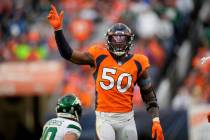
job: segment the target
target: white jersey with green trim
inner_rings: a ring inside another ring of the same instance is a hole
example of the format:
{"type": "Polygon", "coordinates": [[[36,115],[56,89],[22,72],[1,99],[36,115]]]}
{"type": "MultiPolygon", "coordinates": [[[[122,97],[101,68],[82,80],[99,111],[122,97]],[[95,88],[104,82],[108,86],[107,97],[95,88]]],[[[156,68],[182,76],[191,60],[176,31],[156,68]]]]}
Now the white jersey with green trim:
{"type": "Polygon", "coordinates": [[[41,140],[63,140],[65,134],[68,133],[75,133],[77,137],[77,139],[80,137],[82,129],[80,124],[78,122],[71,120],[63,118],[61,118],[57,117],[59,118],[54,118],[50,120],[44,125],[42,135],[41,140]]]}

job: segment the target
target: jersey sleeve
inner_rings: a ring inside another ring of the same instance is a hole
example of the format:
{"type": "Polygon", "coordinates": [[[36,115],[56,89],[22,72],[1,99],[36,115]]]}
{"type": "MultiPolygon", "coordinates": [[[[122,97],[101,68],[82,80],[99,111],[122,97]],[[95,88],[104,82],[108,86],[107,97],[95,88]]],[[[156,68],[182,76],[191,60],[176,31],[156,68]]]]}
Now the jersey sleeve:
{"type": "Polygon", "coordinates": [[[88,52],[93,58],[95,60],[99,52],[99,47],[96,45],[92,45],[94,46],[90,46],[88,50],[88,52]]]}
{"type": "Polygon", "coordinates": [[[101,53],[102,47],[100,45],[94,44],[96,45],[93,45],[88,48],[88,52],[93,59],[94,60],[94,64],[96,67],[96,59],[101,53]]]}
{"type": "Polygon", "coordinates": [[[144,72],[146,69],[150,67],[150,63],[148,57],[144,55],[137,55],[137,60],[141,65],[141,73],[140,74],[144,72]]]}
{"type": "Polygon", "coordinates": [[[79,124],[75,125],[77,124],[69,124],[65,130],[65,134],[69,133],[73,133],[76,134],[78,140],[79,136],[80,137],[82,129],[80,125],[79,124]]]}

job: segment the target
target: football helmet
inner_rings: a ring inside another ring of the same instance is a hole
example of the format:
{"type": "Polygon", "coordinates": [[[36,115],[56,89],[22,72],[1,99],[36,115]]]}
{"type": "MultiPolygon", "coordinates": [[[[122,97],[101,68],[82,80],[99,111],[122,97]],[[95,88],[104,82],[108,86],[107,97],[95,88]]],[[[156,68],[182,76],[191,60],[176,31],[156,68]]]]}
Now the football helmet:
{"type": "Polygon", "coordinates": [[[131,30],[128,26],[122,23],[117,23],[113,25],[112,25],[108,30],[106,34],[106,38],[108,49],[109,51],[117,56],[122,56],[128,52],[133,44],[134,35],[131,30]]]}
{"type": "Polygon", "coordinates": [[[56,108],[56,112],[58,117],[61,117],[74,119],[78,121],[79,121],[80,117],[81,117],[82,109],[80,100],[75,96],[71,94],[72,95],[66,95],[59,98],[58,101],[56,108]]]}

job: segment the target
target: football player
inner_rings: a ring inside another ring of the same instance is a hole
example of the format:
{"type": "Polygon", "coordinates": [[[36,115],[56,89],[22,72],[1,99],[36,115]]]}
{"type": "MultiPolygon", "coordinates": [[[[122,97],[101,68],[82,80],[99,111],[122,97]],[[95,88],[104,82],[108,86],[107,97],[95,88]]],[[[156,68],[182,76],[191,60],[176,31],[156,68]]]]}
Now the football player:
{"type": "Polygon", "coordinates": [[[60,53],[63,58],[73,63],[81,65],[90,65],[94,70],[93,75],[95,80],[96,98],[96,138],[100,140],[137,140],[137,133],[134,118],[134,113],[132,107],[132,100],[134,87],[136,83],[140,88],[142,98],[146,105],[147,111],[151,114],[152,120],[152,137],[155,137],[159,140],[163,140],[164,138],[159,118],[159,110],[156,97],[155,92],[152,86],[151,79],[148,73],[148,69],[150,65],[147,57],[139,54],[130,54],[129,51],[131,49],[134,36],[129,27],[121,23],[114,24],[106,33],[107,47],[101,47],[96,44],[90,47],[87,52],[83,52],[72,49],[65,39],[62,30],[62,23],[64,14],[63,10],[59,15],[56,9],[52,4],[52,8],[48,16],[49,21],[54,30],[56,42],[60,53]]]}
{"type": "Polygon", "coordinates": [[[81,116],[82,110],[81,103],[79,99],[76,96],[72,95],[65,95],[67,96],[62,96],[62,97],[58,99],[58,104],[57,102],[56,110],[57,118],[54,118],[50,120],[44,125],[42,134],[41,139],[42,140],[76,140],[80,137],[82,129],[81,130],[81,125],[79,124],[79,120],[81,116]]]}

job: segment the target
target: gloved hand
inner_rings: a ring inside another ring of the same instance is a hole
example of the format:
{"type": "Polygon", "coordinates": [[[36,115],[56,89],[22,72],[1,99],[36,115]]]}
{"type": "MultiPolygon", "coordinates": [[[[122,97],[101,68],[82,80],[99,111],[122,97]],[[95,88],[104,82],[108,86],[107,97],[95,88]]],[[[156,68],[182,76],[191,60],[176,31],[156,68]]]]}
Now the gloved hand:
{"type": "Polygon", "coordinates": [[[48,19],[51,26],[53,27],[55,31],[63,29],[62,28],[62,24],[64,15],[64,11],[62,10],[58,16],[58,13],[54,5],[51,5],[51,9],[48,15],[48,19]]]}
{"type": "Polygon", "coordinates": [[[162,129],[159,121],[153,121],[152,128],[152,138],[154,139],[156,135],[156,140],[164,140],[164,137],[162,129]]]}
{"type": "Polygon", "coordinates": [[[207,115],[208,121],[210,124],[210,113],[209,111],[207,115]]]}

